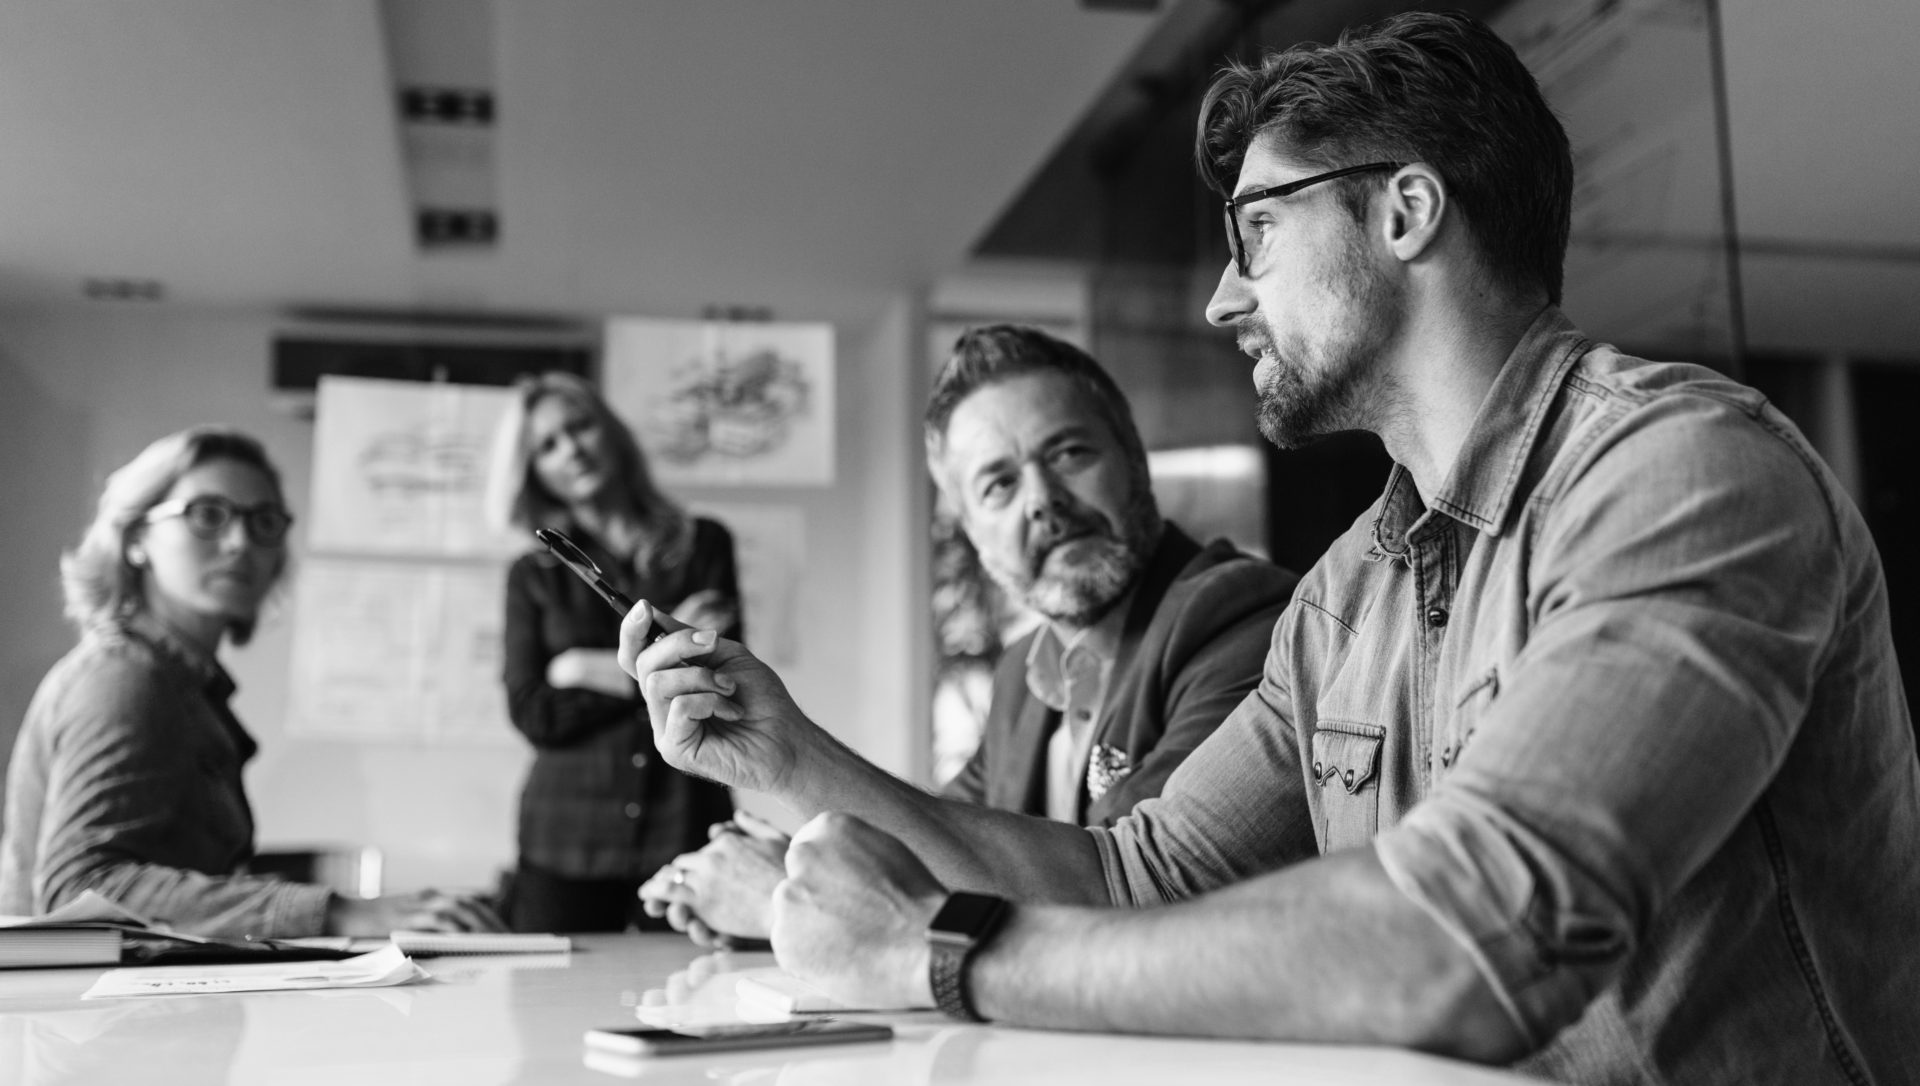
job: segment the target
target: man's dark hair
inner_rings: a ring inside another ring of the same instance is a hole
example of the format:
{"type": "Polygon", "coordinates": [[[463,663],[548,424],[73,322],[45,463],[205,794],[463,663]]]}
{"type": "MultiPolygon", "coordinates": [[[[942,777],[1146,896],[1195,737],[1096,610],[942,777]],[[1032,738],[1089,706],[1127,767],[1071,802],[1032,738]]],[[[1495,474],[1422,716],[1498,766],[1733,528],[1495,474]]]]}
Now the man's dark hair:
{"type": "MultiPolygon", "coordinates": [[[[1545,288],[1551,303],[1560,303],[1569,228],[1573,171],[1568,139],[1531,74],[1510,47],[1483,24],[1462,13],[1410,12],[1343,33],[1335,44],[1304,43],[1267,55],[1256,67],[1233,63],[1218,76],[1201,104],[1196,136],[1196,163],[1207,184],[1224,195],[1230,194],[1249,146],[1258,137],[1274,136],[1289,157],[1327,169],[1373,161],[1423,162],[1439,173],[1494,277],[1511,288],[1545,288]]],[[[1363,221],[1375,173],[1335,181],[1350,212],[1363,221]]]]}
{"type": "Polygon", "coordinates": [[[974,328],[958,336],[951,356],[937,376],[925,415],[925,434],[930,461],[937,465],[944,450],[944,440],[951,415],[964,400],[985,386],[1035,373],[1059,373],[1086,394],[1123,448],[1141,486],[1149,479],[1146,452],[1127,399],[1114,381],[1090,355],[1074,345],[1029,326],[1000,324],[974,328]]]}

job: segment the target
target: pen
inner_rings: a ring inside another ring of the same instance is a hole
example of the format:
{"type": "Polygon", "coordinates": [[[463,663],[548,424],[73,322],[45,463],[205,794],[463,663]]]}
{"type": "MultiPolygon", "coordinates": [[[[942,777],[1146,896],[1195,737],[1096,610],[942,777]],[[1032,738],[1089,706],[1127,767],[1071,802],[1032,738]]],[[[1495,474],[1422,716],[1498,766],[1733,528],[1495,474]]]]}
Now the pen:
{"type": "MultiPolygon", "coordinates": [[[[533,531],[536,540],[546,546],[553,555],[591,588],[624,618],[635,602],[606,580],[601,568],[564,534],[556,530],[540,528],[533,531]]],[[[645,642],[650,645],[669,633],[689,627],[654,607],[650,629],[645,642]]]]}

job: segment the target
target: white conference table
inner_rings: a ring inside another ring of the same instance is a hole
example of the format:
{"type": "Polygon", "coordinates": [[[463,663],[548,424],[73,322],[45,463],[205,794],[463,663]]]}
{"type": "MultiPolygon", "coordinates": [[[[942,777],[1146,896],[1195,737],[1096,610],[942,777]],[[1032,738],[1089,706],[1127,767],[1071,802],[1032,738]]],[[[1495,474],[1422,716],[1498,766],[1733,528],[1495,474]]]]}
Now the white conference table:
{"type": "Polygon", "coordinates": [[[427,959],[430,981],[388,988],[172,996],[86,1001],[80,999],[100,969],[0,970],[0,1083],[34,1086],[85,1086],[92,1083],[203,1084],[478,1086],[617,1082],[622,1079],[693,1086],[806,1086],[810,1084],[939,1084],[1380,1083],[1486,1086],[1537,1081],[1477,1066],[1391,1049],[1167,1039],[1036,1031],[953,1023],[933,1012],[848,1016],[889,1022],[897,1033],[891,1042],[628,1060],[595,1058],[581,1041],[588,1027],[738,1019],[737,972],[770,969],[771,954],[705,955],[677,935],[579,937],[572,955],[427,959]]]}

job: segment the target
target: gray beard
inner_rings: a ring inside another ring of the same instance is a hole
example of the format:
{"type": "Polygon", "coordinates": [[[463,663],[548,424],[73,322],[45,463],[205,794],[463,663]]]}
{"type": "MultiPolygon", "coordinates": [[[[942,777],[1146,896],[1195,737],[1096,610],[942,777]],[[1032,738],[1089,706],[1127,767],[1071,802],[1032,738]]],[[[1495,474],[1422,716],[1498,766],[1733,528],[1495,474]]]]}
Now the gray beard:
{"type": "Polygon", "coordinates": [[[1103,539],[1082,543],[1082,551],[1093,551],[1069,566],[1056,571],[1046,566],[1021,595],[1026,606],[1052,621],[1079,628],[1093,625],[1110,612],[1131,587],[1143,563],[1135,551],[1117,540],[1103,539]]]}
{"type": "Polygon", "coordinates": [[[1158,519],[1150,491],[1137,495],[1130,504],[1116,538],[1109,536],[1083,537],[1075,542],[1083,557],[1062,568],[1053,568],[1050,554],[1037,575],[1022,568],[1006,567],[983,551],[980,555],[984,569],[1004,591],[1050,621],[1077,628],[1089,627],[1111,612],[1132,587],[1157,541],[1152,534],[1158,519]]]}

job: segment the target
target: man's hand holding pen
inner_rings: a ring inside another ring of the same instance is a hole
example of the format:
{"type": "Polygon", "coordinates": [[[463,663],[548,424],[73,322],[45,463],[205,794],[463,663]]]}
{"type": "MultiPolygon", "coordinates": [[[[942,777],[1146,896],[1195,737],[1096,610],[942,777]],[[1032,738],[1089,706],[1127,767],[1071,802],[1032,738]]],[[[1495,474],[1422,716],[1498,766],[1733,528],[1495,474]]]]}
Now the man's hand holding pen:
{"type": "Polygon", "coordinates": [[[621,668],[636,680],[648,706],[656,746],[667,762],[682,771],[735,787],[778,793],[788,786],[804,755],[824,735],[798,708],[776,674],[739,644],[719,637],[715,630],[682,628],[656,636],[657,613],[650,602],[640,600],[622,621],[618,657],[621,668]]]}

